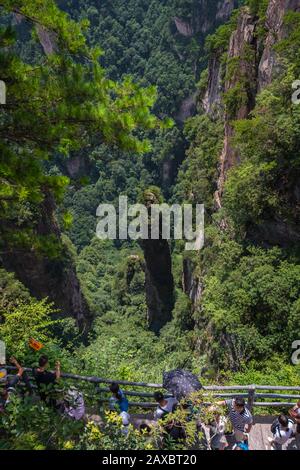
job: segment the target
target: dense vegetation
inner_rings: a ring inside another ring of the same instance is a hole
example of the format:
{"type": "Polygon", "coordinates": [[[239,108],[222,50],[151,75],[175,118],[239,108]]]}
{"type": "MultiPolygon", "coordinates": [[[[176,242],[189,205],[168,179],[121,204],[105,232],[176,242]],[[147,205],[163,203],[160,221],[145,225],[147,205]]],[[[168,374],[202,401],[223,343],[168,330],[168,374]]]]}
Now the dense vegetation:
{"type": "MultiPolygon", "coordinates": [[[[57,2],[39,1],[41,9],[36,9],[36,1],[1,1],[0,57],[1,77],[9,87],[8,106],[0,108],[0,177],[1,257],[27,248],[50,258],[59,258],[67,247],[94,319],[89,333],[79,332],[72,318],[62,318],[55,305],[46,298],[36,300],[11,272],[0,268],[0,337],[5,339],[8,351],[26,365],[36,364],[38,354],[27,347],[31,336],[42,342],[52,365],[59,358],[65,371],[128,380],[161,382],[162,372],[175,368],[186,368],[212,382],[299,384],[299,367],[290,364],[292,342],[298,339],[300,323],[300,271],[299,232],[300,109],[291,102],[292,83],[300,76],[300,14],[288,14],[285,21],[290,35],[275,46],[281,71],[271,84],[257,95],[254,108],[248,118],[234,121],[234,146],[240,155],[239,164],[230,170],[225,184],[222,210],[216,211],[214,194],[217,189],[218,165],[224,137],[223,113],[208,115],[201,109],[200,99],[207,85],[208,72],[205,68],[208,58],[216,55],[222,63],[225,80],[239,68],[239,62],[233,63],[227,57],[228,41],[237,24],[239,11],[235,11],[229,21],[214,32],[216,2],[211,2],[207,17],[210,28],[204,33],[197,26],[198,1],[168,0],[161,1],[121,0],[103,2],[70,0],[57,2]],[[185,254],[182,243],[171,243],[175,296],[173,319],[157,336],[148,329],[145,287],[145,260],[139,243],[104,242],[95,238],[96,208],[100,202],[116,202],[119,194],[126,194],[132,202],[138,201],[143,191],[155,184],[166,201],[206,203],[206,244],[201,253],[185,254]],[[56,214],[62,235],[58,238],[37,232],[42,204],[49,197],[56,201],[56,214]],[[184,260],[191,264],[194,278],[200,280],[204,294],[195,303],[182,289],[182,268],[184,260]],[[198,96],[198,112],[184,123],[178,116],[182,101],[196,92],[198,96]],[[48,30],[55,49],[55,54],[45,55],[37,32],[40,25],[48,30]],[[179,34],[174,22],[176,16],[193,25],[193,34],[186,37],[179,34]],[[29,20],[11,27],[12,13],[21,13],[29,20]]],[[[70,449],[156,448],[157,435],[152,440],[132,431],[128,439],[108,417],[106,428],[100,431],[97,426],[63,421],[50,409],[34,401],[15,398],[10,405],[10,412],[1,420],[0,448],[31,449],[59,448],[70,449]]],[[[241,76],[236,86],[222,96],[222,105],[232,120],[245,99],[250,84],[241,76]]],[[[250,12],[257,21],[259,40],[264,40],[264,20],[268,2],[247,1],[250,12]]],[[[94,390],[89,384],[84,390],[88,404],[96,412],[94,390]]],[[[253,50],[245,50],[242,60],[254,61],[253,50]]]]}

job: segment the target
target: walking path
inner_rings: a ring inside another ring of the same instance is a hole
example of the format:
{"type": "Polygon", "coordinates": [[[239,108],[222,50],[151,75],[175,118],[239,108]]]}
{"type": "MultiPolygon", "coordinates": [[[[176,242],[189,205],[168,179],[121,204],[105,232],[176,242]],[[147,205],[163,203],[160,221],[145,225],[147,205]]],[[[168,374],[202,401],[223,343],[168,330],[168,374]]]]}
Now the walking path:
{"type": "MultiPolygon", "coordinates": [[[[254,426],[253,426],[250,434],[249,443],[250,450],[260,450],[267,451],[271,450],[268,441],[268,437],[273,437],[270,429],[273,422],[275,418],[274,416],[255,416],[254,419],[254,426]]],[[[143,414],[137,415],[131,415],[131,420],[133,425],[138,428],[141,424],[145,423],[149,425],[156,423],[150,413],[147,415],[143,414]]],[[[283,447],[287,450],[300,450],[300,436],[298,436],[298,440],[294,439],[290,440],[288,444],[283,447]]],[[[234,443],[233,439],[228,436],[229,447],[231,447],[234,443]]]]}

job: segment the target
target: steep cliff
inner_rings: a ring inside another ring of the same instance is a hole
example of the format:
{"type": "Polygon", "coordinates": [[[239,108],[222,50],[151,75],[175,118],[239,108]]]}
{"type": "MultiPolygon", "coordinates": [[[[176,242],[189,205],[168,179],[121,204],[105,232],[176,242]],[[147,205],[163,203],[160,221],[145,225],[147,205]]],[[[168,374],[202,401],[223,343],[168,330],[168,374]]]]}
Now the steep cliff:
{"type": "Polygon", "coordinates": [[[186,37],[190,37],[198,33],[206,34],[214,28],[218,23],[222,23],[228,20],[233,10],[239,3],[235,0],[193,0],[184,13],[182,10],[182,17],[174,16],[174,22],[179,33],[186,37]]]}
{"type": "MultiPolygon", "coordinates": [[[[178,34],[188,39],[191,39],[197,42],[199,51],[194,64],[195,78],[197,78],[202,65],[199,66],[202,62],[204,40],[209,33],[215,30],[217,26],[225,22],[229,19],[232,12],[238,5],[238,1],[234,0],[227,0],[223,1],[217,0],[194,0],[188,7],[179,9],[183,16],[174,16],[174,22],[178,34]]],[[[176,115],[176,119],[181,123],[185,122],[188,118],[195,114],[197,98],[197,94],[195,92],[183,100],[176,115]]],[[[217,62],[214,66],[218,67],[217,62]]]]}
{"type": "Polygon", "coordinates": [[[172,311],[174,307],[174,281],[172,273],[172,262],[170,249],[167,240],[144,240],[142,244],[146,264],[145,275],[145,285],[148,314],[148,323],[151,330],[158,334],[162,327],[166,325],[172,318],[172,311]]]}
{"type": "Polygon", "coordinates": [[[300,11],[300,0],[270,0],[264,18],[260,18],[247,7],[241,9],[237,19],[236,27],[230,36],[228,50],[225,49],[226,61],[222,60],[223,49],[213,51],[209,62],[208,85],[202,101],[202,105],[206,113],[221,116],[224,121],[224,136],[223,149],[220,156],[219,163],[218,189],[215,194],[215,200],[217,208],[222,208],[222,197],[227,173],[239,160],[238,152],[233,148],[231,143],[234,132],[232,122],[236,120],[247,118],[254,107],[256,95],[272,82],[273,77],[280,71],[280,67],[274,46],[279,41],[284,38],[287,32],[284,23],[284,16],[289,11],[300,11]],[[259,27],[264,29],[263,34],[259,31],[259,27]]]}
{"type": "Polygon", "coordinates": [[[80,329],[88,329],[92,319],[87,303],[82,293],[80,285],[77,277],[74,258],[69,245],[62,236],[56,220],[55,213],[56,208],[51,194],[46,194],[43,202],[40,207],[40,211],[35,230],[36,235],[42,237],[46,237],[44,243],[47,243],[47,239],[54,243],[57,250],[56,256],[48,256],[39,252],[35,249],[19,248],[17,256],[14,248],[7,250],[1,261],[4,268],[15,273],[16,277],[22,282],[34,297],[41,299],[48,297],[55,305],[63,315],[74,317],[80,329]]]}
{"type": "Polygon", "coordinates": [[[286,35],[287,31],[284,25],[284,17],[287,11],[300,11],[300,2],[297,0],[270,0],[266,14],[266,20],[265,22],[267,33],[264,43],[264,47],[261,56],[258,69],[258,90],[262,89],[267,85],[271,83],[273,77],[276,72],[278,65],[276,58],[276,53],[273,46],[286,35]]]}
{"type": "Polygon", "coordinates": [[[222,60],[222,50],[217,50],[213,52],[209,63],[208,86],[202,102],[205,112],[220,116],[224,121],[224,136],[223,149],[219,161],[219,175],[217,184],[218,188],[215,194],[215,200],[217,208],[221,208],[222,204],[222,196],[227,172],[238,160],[238,155],[231,145],[231,141],[233,134],[232,120],[247,118],[254,105],[257,88],[257,76],[258,72],[257,61],[257,52],[256,21],[255,16],[250,14],[248,9],[243,9],[239,15],[237,21],[237,26],[230,36],[229,45],[226,54],[226,61],[222,60]],[[223,96],[231,95],[232,99],[235,98],[234,94],[240,94],[239,101],[235,106],[224,106],[223,96]]]}
{"type": "MultiPolygon", "coordinates": [[[[199,335],[206,328],[207,334],[200,349],[202,353],[207,350],[207,339],[217,334],[211,330],[211,317],[207,313],[207,325],[203,319],[205,312],[212,312],[211,298],[216,288],[214,276],[220,276],[220,286],[226,278],[225,272],[235,270],[243,253],[247,257],[254,247],[260,247],[267,252],[275,246],[286,253],[296,249],[300,242],[299,221],[300,198],[298,160],[298,108],[291,105],[292,83],[297,78],[298,62],[293,63],[279,47],[282,40],[289,39],[295,26],[286,20],[287,13],[300,12],[300,1],[271,0],[258,5],[258,10],[249,6],[244,6],[234,13],[229,22],[208,38],[209,61],[207,71],[202,77],[200,84],[200,113],[187,128],[191,144],[179,181],[182,196],[192,202],[202,200],[206,207],[206,245],[194,264],[185,256],[182,272],[182,287],[193,303],[199,335]],[[232,261],[227,254],[236,250],[232,261]],[[216,135],[218,144],[211,138],[216,135]],[[211,282],[211,290],[206,286],[211,282]],[[292,71],[296,69],[294,79],[292,71]],[[214,197],[211,203],[210,194],[214,197]]],[[[224,346],[230,335],[224,333],[222,325],[216,356],[224,346]]],[[[257,313],[252,311],[249,315],[251,322],[257,313]]],[[[228,346],[234,358],[234,346],[228,346]]],[[[213,308],[218,309],[218,299],[213,308]]]]}
{"type": "MultiPolygon", "coordinates": [[[[162,327],[172,320],[172,313],[175,301],[174,282],[172,271],[172,260],[170,247],[168,241],[162,238],[162,221],[160,217],[159,237],[156,241],[155,239],[141,240],[141,246],[144,252],[145,266],[145,287],[148,317],[148,327],[158,335],[162,327]]],[[[150,223],[151,219],[151,205],[160,203],[160,194],[153,188],[144,192],[143,203],[147,206],[149,215],[149,234],[151,229],[150,223]]]]}
{"type": "Polygon", "coordinates": [[[200,301],[203,291],[203,283],[200,276],[195,275],[195,266],[190,259],[185,258],[183,261],[182,285],[183,290],[185,294],[189,297],[193,305],[195,305],[200,301]]]}

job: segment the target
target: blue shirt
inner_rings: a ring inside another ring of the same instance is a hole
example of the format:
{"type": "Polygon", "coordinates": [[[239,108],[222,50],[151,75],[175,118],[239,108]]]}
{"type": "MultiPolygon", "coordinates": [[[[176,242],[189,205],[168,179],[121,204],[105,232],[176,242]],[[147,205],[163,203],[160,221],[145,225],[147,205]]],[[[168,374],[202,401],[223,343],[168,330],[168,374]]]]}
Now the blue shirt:
{"type": "Polygon", "coordinates": [[[119,405],[120,412],[128,412],[129,406],[129,405],[128,401],[124,392],[120,389],[118,393],[118,394],[120,397],[117,401],[118,407],[119,405]]]}

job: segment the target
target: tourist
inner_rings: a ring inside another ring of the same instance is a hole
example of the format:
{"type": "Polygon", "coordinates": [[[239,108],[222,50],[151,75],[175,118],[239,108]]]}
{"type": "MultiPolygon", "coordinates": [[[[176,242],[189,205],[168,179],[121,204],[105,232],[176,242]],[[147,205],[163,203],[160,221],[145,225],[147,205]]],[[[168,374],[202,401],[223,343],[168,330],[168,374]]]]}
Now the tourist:
{"type": "Polygon", "coordinates": [[[154,394],[154,398],[155,400],[158,404],[157,408],[154,414],[155,419],[164,419],[168,414],[173,413],[176,409],[178,402],[175,398],[171,397],[169,398],[165,398],[162,392],[155,392],[154,394]]]}
{"type": "Polygon", "coordinates": [[[51,405],[56,406],[56,400],[51,396],[55,387],[58,383],[60,379],[61,375],[61,371],[60,362],[56,360],[55,372],[48,371],[47,369],[49,365],[49,360],[46,355],[42,355],[39,359],[39,367],[33,369],[33,375],[36,381],[41,399],[51,405]]]}
{"type": "Polygon", "coordinates": [[[295,422],[297,426],[296,429],[296,434],[299,435],[300,435],[300,401],[298,401],[296,405],[291,409],[289,413],[291,417],[295,422]]]}
{"type": "Polygon", "coordinates": [[[283,445],[287,443],[293,436],[293,428],[294,424],[293,421],[283,414],[281,414],[273,423],[271,427],[271,431],[274,437],[268,437],[268,441],[272,450],[283,450],[283,445]]]}
{"type": "Polygon", "coordinates": [[[19,363],[14,357],[11,357],[10,361],[17,369],[17,374],[13,378],[9,379],[6,375],[3,379],[4,388],[0,391],[0,412],[4,412],[5,408],[6,408],[10,401],[11,396],[16,392],[16,388],[18,384],[19,384],[21,380],[25,383],[27,391],[31,394],[32,392],[32,388],[28,376],[21,365],[19,363]]]}
{"type": "Polygon", "coordinates": [[[218,450],[223,451],[228,445],[225,435],[225,430],[227,422],[226,418],[214,407],[210,407],[207,411],[212,413],[213,417],[210,421],[208,425],[209,435],[209,439],[211,450],[218,450]]]}
{"type": "Polygon", "coordinates": [[[122,420],[122,425],[124,426],[125,430],[125,432],[130,423],[130,415],[128,412],[129,408],[129,404],[125,394],[120,388],[118,384],[114,382],[109,387],[112,394],[112,396],[110,399],[110,410],[119,412],[119,414],[122,420]]]}
{"type": "Polygon", "coordinates": [[[228,410],[228,416],[231,422],[236,441],[239,442],[243,442],[249,438],[249,434],[252,428],[253,424],[253,419],[252,415],[250,411],[246,405],[244,398],[238,397],[236,399],[223,401],[218,403],[219,406],[227,406],[228,410]]]}
{"type": "Polygon", "coordinates": [[[65,415],[75,421],[78,421],[84,418],[85,414],[85,404],[83,394],[74,387],[70,387],[70,388],[66,393],[63,400],[62,411],[65,415]]]}

